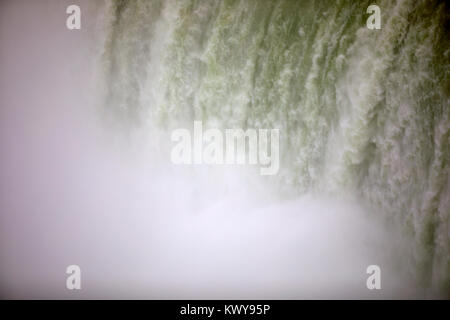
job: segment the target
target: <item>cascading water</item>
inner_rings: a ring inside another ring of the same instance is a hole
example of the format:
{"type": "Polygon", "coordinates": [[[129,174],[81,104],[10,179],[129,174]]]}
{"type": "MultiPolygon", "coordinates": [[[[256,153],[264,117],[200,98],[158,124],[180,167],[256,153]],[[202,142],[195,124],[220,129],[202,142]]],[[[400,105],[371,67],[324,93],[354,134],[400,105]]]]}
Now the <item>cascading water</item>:
{"type": "Polygon", "coordinates": [[[450,136],[449,75],[450,69],[449,6],[443,1],[378,1],[382,19],[381,31],[366,28],[368,1],[258,1],[254,0],[216,1],[114,1],[108,7],[108,27],[103,59],[107,113],[116,114],[123,125],[129,128],[155,126],[165,129],[192,124],[192,120],[200,120],[219,128],[279,128],[281,135],[281,166],[277,178],[271,180],[283,194],[298,195],[311,192],[322,194],[352,194],[361,196],[389,221],[397,223],[413,244],[416,264],[423,285],[449,289],[450,273],[449,229],[450,199],[449,167],[450,159],[450,136]]]}

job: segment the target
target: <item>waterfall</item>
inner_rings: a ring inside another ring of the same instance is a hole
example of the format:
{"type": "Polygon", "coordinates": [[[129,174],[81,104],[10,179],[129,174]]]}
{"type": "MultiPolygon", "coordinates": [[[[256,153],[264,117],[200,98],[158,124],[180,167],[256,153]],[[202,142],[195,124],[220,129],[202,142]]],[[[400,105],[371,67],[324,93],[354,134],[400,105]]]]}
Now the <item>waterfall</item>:
{"type": "Polygon", "coordinates": [[[366,27],[368,1],[212,0],[184,0],[118,1],[108,2],[105,11],[107,33],[101,61],[104,83],[104,112],[127,130],[131,128],[158,128],[165,130],[190,125],[196,119],[218,128],[276,128],[280,130],[280,173],[268,183],[276,186],[280,193],[295,197],[310,193],[339,195],[352,194],[365,200],[388,223],[398,224],[413,244],[416,269],[424,286],[436,286],[448,291],[450,278],[450,180],[449,176],[450,150],[450,70],[449,5],[443,1],[405,0],[375,2],[381,9],[381,30],[371,30],[366,27]]]}

